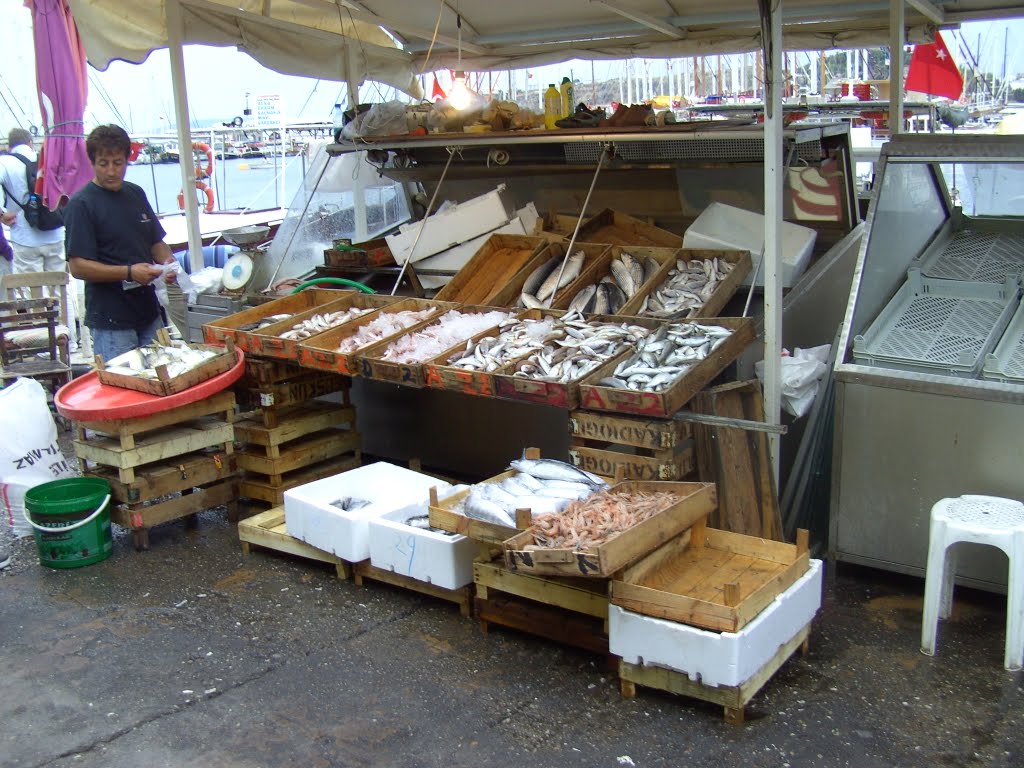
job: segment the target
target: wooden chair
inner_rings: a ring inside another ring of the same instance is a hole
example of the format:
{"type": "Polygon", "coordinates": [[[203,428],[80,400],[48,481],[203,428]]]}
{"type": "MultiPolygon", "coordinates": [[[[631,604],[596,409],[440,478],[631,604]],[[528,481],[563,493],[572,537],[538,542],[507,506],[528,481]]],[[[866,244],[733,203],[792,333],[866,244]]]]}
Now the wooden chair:
{"type": "Polygon", "coordinates": [[[69,276],[67,272],[35,272],[3,275],[0,281],[0,379],[7,381],[22,376],[53,381],[54,389],[71,380],[70,345],[71,333],[68,324],[68,310],[67,291],[69,276]]]}

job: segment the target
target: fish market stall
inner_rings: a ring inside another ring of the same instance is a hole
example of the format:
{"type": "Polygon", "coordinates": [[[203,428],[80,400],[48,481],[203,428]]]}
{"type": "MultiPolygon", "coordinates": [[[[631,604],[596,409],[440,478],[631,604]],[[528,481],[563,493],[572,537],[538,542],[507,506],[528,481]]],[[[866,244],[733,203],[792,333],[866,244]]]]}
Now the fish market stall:
{"type": "MultiPolygon", "coordinates": [[[[899,136],[883,148],[879,190],[868,215],[866,236],[857,263],[836,364],[836,413],[829,554],[835,559],[923,576],[927,553],[930,509],[939,498],[981,493],[1019,499],[1024,427],[1024,311],[1019,298],[1024,262],[1024,139],[1018,136],[913,136],[899,136]]],[[[965,546],[956,572],[965,583],[999,591],[1006,584],[1006,565],[965,546]]]]}

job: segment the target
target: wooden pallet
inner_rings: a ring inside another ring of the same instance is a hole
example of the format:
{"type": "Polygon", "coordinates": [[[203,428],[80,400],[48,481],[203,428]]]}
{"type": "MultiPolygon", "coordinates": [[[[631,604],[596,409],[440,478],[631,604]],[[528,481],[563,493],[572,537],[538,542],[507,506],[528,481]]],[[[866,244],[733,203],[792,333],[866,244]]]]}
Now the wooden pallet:
{"type": "Polygon", "coordinates": [[[334,566],[338,577],[343,580],[348,579],[351,573],[350,563],[332,554],[312,546],[288,534],[283,506],[278,506],[238,522],[238,530],[243,553],[247,555],[251,554],[252,545],[312,560],[328,563],[334,566]]]}
{"type": "Polygon", "coordinates": [[[430,584],[407,576],[373,566],[368,559],[352,565],[355,583],[362,586],[365,579],[389,584],[404,589],[456,603],[459,607],[460,615],[468,617],[472,615],[474,589],[472,584],[458,589],[449,589],[430,584]]]}
{"type": "Polygon", "coordinates": [[[93,464],[116,469],[119,482],[128,485],[135,482],[136,470],[158,462],[164,465],[171,463],[175,458],[210,448],[220,448],[225,456],[234,452],[234,394],[227,390],[202,401],[144,417],[103,421],[80,421],[75,424],[77,437],[73,444],[83,474],[91,473],[93,464]]]}
{"type": "Polygon", "coordinates": [[[608,580],[558,577],[541,577],[515,573],[499,561],[474,563],[475,604],[477,617],[484,632],[493,624],[506,627],[607,656],[609,652],[607,632],[608,614],[608,580]]]}
{"type": "Polygon", "coordinates": [[[580,410],[571,411],[569,421],[570,445],[569,455],[575,465],[587,471],[606,477],[641,480],[682,480],[695,469],[696,463],[691,424],[670,419],[639,418],[580,410]]]}
{"type": "Polygon", "coordinates": [[[288,408],[292,406],[305,406],[316,398],[338,392],[342,392],[342,403],[349,405],[350,378],[337,374],[303,369],[304,372],[291,378],[257,386],[243,386],[237,388],[239,400],[245,408],[259,408],[266,427],[277,427],[289,412],[288,408]]]}
{"type": "Polygon", "coordinates": [[[196,487],[172,497],[161,500],[149,500],[133,504],[111,505],[111,521],[131,530],[133,543],[137,550],[149,550],[149,530],[159,524],[182,518],[189,518],[186,523],[194,526],[198,512],[226,504],[229,517],[237,519],[237,486],[234,477],[201,487],[196,487]]]}
{"type": "Polygon", "coordinates": [[[269,456],[258,446],[251,446],[238,452],[237,459],[238,467],[242,470],[264,476],[273,487],[281,487],[287,474],[323,461],[341,456],[347,456],[357,459],[360,451],[361,439],[358,432],[330,429],[307,435],[281,446],[274,446],[275,456],[269,456]]]}
{"type": "Polygon", "coordinates": [[[687,674],[659,667],[635,665],[624,661],[619,662],[620,689],[623,698],[635,698],[638,685],[702,700],[723,706],[725,719],[729,724],[738,725],[744,722],[746,704],[755,696],[774,674],[799,648],[804,655],[808,652],[810,625],[809,623],[789,641],[752,677],[742,685],[713,687],[691,680],[687,674]]]}

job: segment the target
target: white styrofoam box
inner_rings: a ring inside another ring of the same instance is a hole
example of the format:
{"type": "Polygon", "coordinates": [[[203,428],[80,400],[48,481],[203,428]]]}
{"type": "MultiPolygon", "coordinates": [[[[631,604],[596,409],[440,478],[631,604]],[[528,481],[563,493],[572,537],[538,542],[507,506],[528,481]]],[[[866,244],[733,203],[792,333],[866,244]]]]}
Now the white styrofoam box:
{"type": "Polygon", "coordinates": [[[609,606],[609,651],[631,664],[661,667],[687,674],[690,679],[712,687],[741,685],[752,677],[813,618],[821,604],[822,586],[822,561],[812,559],[807,573],[774,600],[751,622],[735,633],[710,631],[684,624],[637,614],[613,605],[609,606]]]}
{"type": "Polygon", "coordinates": [[[428,504],[416,503],[371,519],[369,523],[369,548],[371,565],[446,589],[458,589],[473,581],[473,559],[477,551],[476,542],[462,535],[448,535],[407,525],[403,521],[412,516],[428,514],[428,504]]]}
{"type": "Polygon", "coordinates": [[[443,496],[450,485],[428,475],[384,462],[377,462],[287,490],[284,494],[285,520],[289,534],[311,545],[351,562],[359,562],[369,558],[368,521],[372,518],[413,503],[427,500],[430,487],[437,487],[443,496]],[[334,507],[331,503],[345,496],[368,500],[370,504],[359,509],[347,511],[334,507]]]}
{"type": "Polygon", "coordinates": [[[495,190],[462,203],[454,205],[429,217],[424,226],[421,220],[404,224],[398,229],[400,233],[384,236],[396,261],[401,264],[408,260],[415,242],[416,247],[411,259],[414,263],[445,250],[491,231],[509,222],[515,215],[514,205],[505,185],[501,183],[495,190]],[[422,224],[424,231],[417,244],[416,237],[422,224]]]}
{"type": "MultiPolygon", "coordinates": [[[[765,269],[762,257],[765,235],[765,220],[762,214],[712,201],[685,232],[682,244],[684,248],[729,249],[750,250],[754,267],[757,271],[756,284],[763,285],[765,269]]],[[[782,283],[784,287],[791,287],[807,267],[813,251],[817,233],[814,229],[786,222],[782,222],[782,283]]],[[[753,278],[753,270],[742,283],[749,286],[753,278]]]]}

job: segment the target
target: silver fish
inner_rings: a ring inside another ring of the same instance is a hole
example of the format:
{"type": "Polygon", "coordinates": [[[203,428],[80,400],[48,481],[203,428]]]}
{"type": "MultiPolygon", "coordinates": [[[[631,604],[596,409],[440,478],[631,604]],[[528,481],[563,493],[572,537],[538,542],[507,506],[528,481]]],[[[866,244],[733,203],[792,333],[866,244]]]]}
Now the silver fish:
{"type": "Polygon", "coordinates": [[[539,289],[554,268],[555,268],[561,263],[561,257],[556,255],[550,258],[534,269],[524,282],[522,289],[522,293],[536,296],[539,289]]]}
{"type": "Polygon", "coordinates": [[[526,473],[538,479],[561,480],[585,483],[593,488],[604,488],[608,485],[597,476],[593,474],[567,463],[552,459],[531,459],[521,458],[511,462],[509,467],[522,473],[526,473]]]}
{"type": "Polygon", "coordinates": [[[476,493],[476,486],[468,495],[462,510],[465,516],[482,521],[510,527],[514,527],[514,519],[497,503],[476,493]]]}
{"type": "Polygon", "coordinates": [[[585,312],[587,307],[590,306],[597,289],[597,285],[591,284],[580,290],[572,300],[567,308],[571,311],[576,311],[585,312]]]}
{"type": "Polygon", "coordinates": [[[560,265],[551,271],[535,294],[539,300],[545,301],[554,296],[557,290],[569,284],[580,274],[585,258],[583,251],[579,251],[566,259],[564,270],[560,265]],[[559,280],[560,271],[561,275],[559,280]]]}
{"type": "MultiPolygon", "coordinates": [[[[628,298],[630,297],[637,291],[638,287],[635,283],[629,267],[622,260],[616,259],[610,263],[610,272],[615,282],[628,298]]],[[[624,258],[629,254],[623,254],[624,258]]],[[[631,257],[629,262],[633,263],[631,257]]]]}

